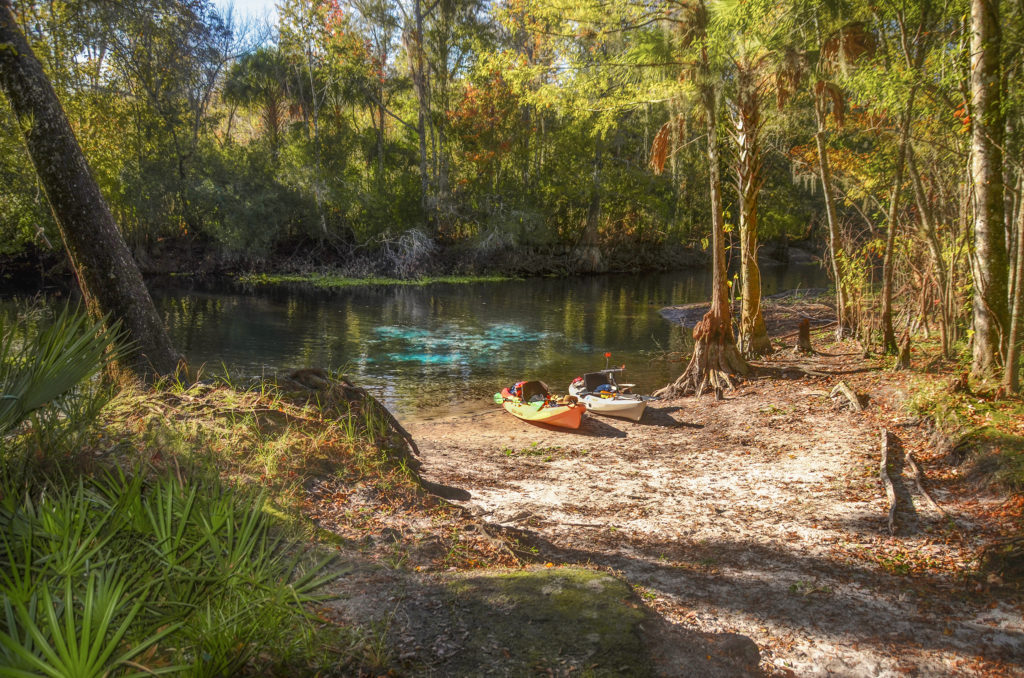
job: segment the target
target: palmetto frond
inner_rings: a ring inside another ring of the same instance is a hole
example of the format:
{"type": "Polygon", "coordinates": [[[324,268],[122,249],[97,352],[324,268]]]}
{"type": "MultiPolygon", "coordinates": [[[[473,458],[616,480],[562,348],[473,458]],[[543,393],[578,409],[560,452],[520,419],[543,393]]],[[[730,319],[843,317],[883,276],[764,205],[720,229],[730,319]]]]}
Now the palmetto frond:
{"type": "Polygon", "coordinates": [[[0,435],[12,430],[32,412],[65,394],[81,382],[98,372],[103,363],[105,350],[119,335],[118,328],[106,329],[104,321],[93,322],[82,312],[65,308],[48,327],[31,336],[25,336],[15,323],[5,323],[0,318],[0,435]]]}

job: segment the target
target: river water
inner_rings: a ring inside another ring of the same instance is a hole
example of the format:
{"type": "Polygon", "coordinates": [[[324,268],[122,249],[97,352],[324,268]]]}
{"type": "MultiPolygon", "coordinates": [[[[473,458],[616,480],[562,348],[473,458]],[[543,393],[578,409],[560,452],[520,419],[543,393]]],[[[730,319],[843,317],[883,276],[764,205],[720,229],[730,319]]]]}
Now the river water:
{"type": "MultiPolygon", "coordinates": [[[[649,392],[675,379],[683,365],[665,359],[665,353],[686,351],[691,343],[689,331],[665,321],[657,312],[665,306],[706,300],[710,294],[710,278],[706,269],[656,274],[595,276],[566,279],[532,279],[497,283],[435,284],[423,286],[372,286],[325,290],[303,286],[161,287],[153,295],[175,343],[193,365],[204,365],[205,377],[230,374],[234,382],[291,368],[324,367],[342,372],[402,413],[460,402],[484,402],[501,387],[520,379],[543,379],[555,392],[564,393],[573,376],[605,367],[607,351],[612,365],[627,365],[622,381],[635,383],[637,392],[649,392]]],[[[763,267],[762,276],[764,295],[795,288],[821,287],[828,283],[820,266],[763,267]]]]}

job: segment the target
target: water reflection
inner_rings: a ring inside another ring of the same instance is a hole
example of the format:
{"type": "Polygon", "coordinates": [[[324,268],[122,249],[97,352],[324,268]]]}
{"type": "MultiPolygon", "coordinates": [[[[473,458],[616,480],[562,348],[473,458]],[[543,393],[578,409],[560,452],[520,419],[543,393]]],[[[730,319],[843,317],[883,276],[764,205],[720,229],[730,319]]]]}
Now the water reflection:
{"type": "MultiPolygon", "coordinates": [[[[154,295],[176,345],[193,363],[243,376],[302,366],[325,366],[340,369],[402,411],[426,403],[439,404],[487,397],[503,384],[522,378],[541,378],[561,392],[575,375],[604,366],[604,352],[611,352],[613,363],[628,365],[627,377],[642,391],[650,391],[676,377],[681,365],[659,359],[665,351],[686,351],[690,333],[663,320],[657,312],[662,306],[705,300],[711,289],[705,270],[641,276],[606,276],[571,279],[538,279],[503,283],[439,284],[422,287],[364,287],[330,291],[294,288],[210,290],[196,287],[154,290],[154,295]]],[[[786,288],[822,286],[825,276],[818,266],[765,270],[762,276],[766,295],[786,288]]]]}

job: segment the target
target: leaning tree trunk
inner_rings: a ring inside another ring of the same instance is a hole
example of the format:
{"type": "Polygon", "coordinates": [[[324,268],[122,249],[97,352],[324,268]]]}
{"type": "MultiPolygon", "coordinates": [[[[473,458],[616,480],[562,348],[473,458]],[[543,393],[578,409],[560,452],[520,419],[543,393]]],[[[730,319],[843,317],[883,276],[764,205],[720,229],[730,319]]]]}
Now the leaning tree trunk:
{"type": "Polygon", "coordinates": [[[740,68],[738,75],[738,95],[735,136],[737,147],[737,162],[736,169],[739,200],[739,227],[741,246],[742,301],[740,327],[740,348],[745,357],[759,357],[771,352],[771,344],[768,337],[761,309],[761,279],[757,260],[758,240],[758,197],[763,182],[759,138],[761,124],[760,113],[760,95],[750,68],[740,68]]]}
{"type": "Polygon", "coordinates": [[[998,0],[971,0],[971,97],[972,173],[975,200],[974,235],[975,245],[972,259],[974,328],[972,372],[975,376],[988,376],[1000,361],[1003,341],[1008,330],[1007,289],[1007,264],[1003,217],[1002,146],[1003,131],[1000,84],[1000,36],[998,0]]]}
{"type": "Polygon", "coordinates": [[[693,330],[695,344],[692,358],[684,372],[671,384],[654,393],[659,397],[670,397],[694,393],[699,397],[709,386],[717,392],[722,388],[732,386],[731,375],[748,373],[748,367],[738,351],[733,335],[730,308],[728,300],[724,228],[716,118],[717,108],[716,93],[708,87],[701,94],[707,118],[709,181],[712,221],[712,293],[711,308],[693,330]]]}
{"type": "Polygon", "coordinates": [[[0,85],[18,119],[28,151],[49,202],[88,309],[94,317],[108,316],[113,321],[120,321],[133,350],[121,362],[121,366],[140,376],[173,373],[181,360],[174,350],[137,267],[100,192],[54,90],[15,20],[9,0],[0,0],[0,85]]]}

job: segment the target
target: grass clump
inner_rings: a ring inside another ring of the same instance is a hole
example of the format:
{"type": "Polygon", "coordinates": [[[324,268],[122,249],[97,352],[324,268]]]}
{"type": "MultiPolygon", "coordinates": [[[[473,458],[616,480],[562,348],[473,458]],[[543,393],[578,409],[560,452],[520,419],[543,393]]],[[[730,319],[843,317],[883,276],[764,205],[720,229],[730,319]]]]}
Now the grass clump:
{"type": "MultiPolygon", "coordinates": [[[[603,572],[575,567],[548,567],[462,576],[448,584],[469,634],[467,654],[474,662],[493,654],[493,661],[501,664],[509,675],[649,676],[655,674],[637,628],[646,617],[643,607],[628,584],[603,572]]],[[[454,656],[444,670],[453,675],[469,675],[475,669],[454,656]]]]}

